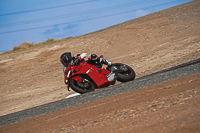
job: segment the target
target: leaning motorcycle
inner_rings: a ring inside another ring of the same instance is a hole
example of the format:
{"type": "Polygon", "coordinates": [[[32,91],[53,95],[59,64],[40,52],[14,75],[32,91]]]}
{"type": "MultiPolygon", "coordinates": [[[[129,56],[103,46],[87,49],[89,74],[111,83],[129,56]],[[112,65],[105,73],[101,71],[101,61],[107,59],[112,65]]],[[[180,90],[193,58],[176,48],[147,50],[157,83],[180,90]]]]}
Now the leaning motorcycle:
{"type": "Polygon", "coordinates": [[[74,91],[81,94],[93,91],[98,88],[108,87],[110,85],[114,85],[116,81],[125,82],[130,81],[135,79],[135,72],[130,66],[120,63],[115,63],[105,69],[103,68],[96,67],[95,65],[91,64],[90,64],[86,61],[82,61],[75,65],[73,65],[71,60],[69,60],[69,62],[62,67],[64,76],[64,81],[68,86],[68,91],[70,86],[74,91]]]}

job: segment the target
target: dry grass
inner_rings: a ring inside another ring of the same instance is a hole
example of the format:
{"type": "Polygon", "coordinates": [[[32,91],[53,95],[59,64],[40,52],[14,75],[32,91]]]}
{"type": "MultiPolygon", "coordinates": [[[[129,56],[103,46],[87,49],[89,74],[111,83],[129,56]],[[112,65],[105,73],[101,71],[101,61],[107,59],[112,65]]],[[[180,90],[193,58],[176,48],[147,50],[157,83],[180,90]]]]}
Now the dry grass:
{"type": "Polygon", "coordinates": [[[26,41],[25,42],[21,44],[18,46],[14,46],[13,51],[22,50],[30,48],[34,46],[35,44],[34,43],[30,43],[26,41]]]}
{"type": "Polygon", "coordinates": [[[18,46],[14,46],[13,50],[11,51],[19,51],[28,49],[36,47],[42,47],[40,46],[50,45],[56,43],[65,41],[74,38],[72,37],[67,37],[69,38],[59,39],[55,40],[54,38],[49,39],[46,41],[38,43],[30,43],[26,41],[18,46]]]}

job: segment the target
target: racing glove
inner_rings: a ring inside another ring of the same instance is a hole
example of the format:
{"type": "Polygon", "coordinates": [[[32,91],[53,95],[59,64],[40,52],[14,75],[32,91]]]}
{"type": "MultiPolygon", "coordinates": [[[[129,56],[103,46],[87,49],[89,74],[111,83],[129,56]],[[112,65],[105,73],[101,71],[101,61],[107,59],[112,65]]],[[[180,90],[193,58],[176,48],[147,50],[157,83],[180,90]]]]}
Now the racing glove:
{"type": "Polygon", "coordinates": [[[78,63],[82,61],[87,55],[87,53],[82,53],[79,57],[77,53],[77,56],[76,54],[73,61],[73,65],[78,65],[78,63]],[[76,59],[76,57],[77,57],[77,58],[76,59]]]}
{"type": "Polygon", "coordinates": [[[86,56],[87,58],[87,53],[83,53],[79,56],[80,60],[81,60],[85,58],[86,56]]]}

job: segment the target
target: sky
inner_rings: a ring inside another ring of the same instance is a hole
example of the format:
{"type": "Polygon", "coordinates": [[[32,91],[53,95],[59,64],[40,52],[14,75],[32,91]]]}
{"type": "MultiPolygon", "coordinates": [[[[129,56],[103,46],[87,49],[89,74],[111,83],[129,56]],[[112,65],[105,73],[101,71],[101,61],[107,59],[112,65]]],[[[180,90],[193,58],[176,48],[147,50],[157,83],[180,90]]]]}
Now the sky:
{"type": "Polygon", "coordinates": [[[18,46],[22,43],[26,41],[30,43],[37,43],[45,41],[52,38],[57,39],[61,39],[69,37],[74,37],[97,31],[133,19],[166,9],[175,6],[192,1],[193,0],[72,0],[7,0],[0,0],[0,53],[7,51],[12,50],[14,46],[18,46]]]}

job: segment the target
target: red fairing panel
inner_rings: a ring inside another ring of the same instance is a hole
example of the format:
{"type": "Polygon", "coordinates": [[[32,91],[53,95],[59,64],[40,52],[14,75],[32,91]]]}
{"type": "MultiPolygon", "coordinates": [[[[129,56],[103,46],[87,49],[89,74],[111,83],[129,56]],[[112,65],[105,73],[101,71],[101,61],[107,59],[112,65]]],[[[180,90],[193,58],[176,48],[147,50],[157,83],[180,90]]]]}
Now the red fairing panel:
{"type": "Polygon", "coordinates": [[[97,68],[93,65],[90,65],[86,63],[88,62],[83,62],[85,63],[81,63],[79,66],[75,66],[73,72],[76,72],[71,75],[84,74],[85,74],[89,75],[92,79],[97,85],[99,87],[100,87],[104,84],[109,84],[109,82],[106,77],[106,75],[110,73],[111,72],[105,69],[97,68]]]}

